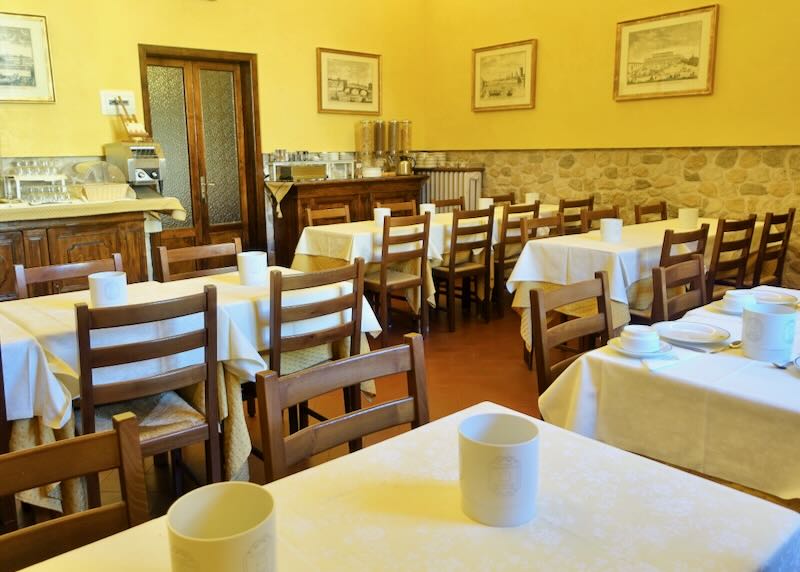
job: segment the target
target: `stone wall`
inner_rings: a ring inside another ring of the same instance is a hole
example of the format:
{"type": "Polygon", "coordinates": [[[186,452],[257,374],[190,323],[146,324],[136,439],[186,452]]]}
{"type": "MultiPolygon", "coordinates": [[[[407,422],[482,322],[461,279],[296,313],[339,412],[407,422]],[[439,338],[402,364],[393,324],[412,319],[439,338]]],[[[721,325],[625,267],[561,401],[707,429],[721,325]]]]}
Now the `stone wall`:
{"type": "MultiPolygon", "coordinates": [[[[594,194],[596,207],[619,205],[626,223],[633,223],[634,205],[666,200],[674,217],[679,207],[699,207],[701,216],[739,218],[755,212],[761,219],[767,211],[783,212],[792,207],[800,209],[800,147],[683,148],[609,150],[452,151],[448,153],[448,160],[478,162],[485,164],[484,195],[513,192],[522,200],[525,192],[536,191],[541,193],[543,202],[557,203],[559,198],[576,198],[594,194]]],[[[795,239],[791,242],[784,283],[800,289],[800,221],[796,221],[795,239]]]]}

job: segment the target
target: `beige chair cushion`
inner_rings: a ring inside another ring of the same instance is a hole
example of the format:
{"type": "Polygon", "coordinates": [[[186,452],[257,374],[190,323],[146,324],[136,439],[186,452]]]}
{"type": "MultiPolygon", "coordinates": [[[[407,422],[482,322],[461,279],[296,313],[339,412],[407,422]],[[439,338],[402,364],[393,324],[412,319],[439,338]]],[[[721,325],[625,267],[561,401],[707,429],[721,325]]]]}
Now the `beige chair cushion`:
{"type": "MultiPolygon", "coordinates": [[[[390,288],[392,285],[413,280],[418,280],[420,276],[395,270],[388,269],[387,274],[387,284],[390,288]]],[[[365,275],[365,284],[368,284],[376,288],[380,288],[380,272],[376,272],[365,275]]]]}
{"type": "MultiPolygon", "coordinates": [[[[135,400],[100,406],[95,409],[95,432],[111,430],[113,426],[112,419],[114,415],[129,411],[135,414],[139,423],[140,441],[144,442],[171,433],[202,425],[206,422],[205,416],[190,405],[174,391],[169,391],[164,393],[135,400]]],[[[81,427],[80,411],[76,412],[77,428],[81,427]]]]}

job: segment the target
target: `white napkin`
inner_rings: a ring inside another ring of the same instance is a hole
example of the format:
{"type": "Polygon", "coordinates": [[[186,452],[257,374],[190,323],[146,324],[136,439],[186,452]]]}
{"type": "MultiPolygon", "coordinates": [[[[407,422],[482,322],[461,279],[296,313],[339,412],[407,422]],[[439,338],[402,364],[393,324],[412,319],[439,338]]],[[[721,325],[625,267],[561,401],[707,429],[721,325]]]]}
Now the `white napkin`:
{"type": "Polygon", "coordinates": [[[641,360],[644,366],[650,370],[654,371],[693,359],[703,355],[699,352],[673,346],[671,351],[659,357],[645,358],[641,360]]]}

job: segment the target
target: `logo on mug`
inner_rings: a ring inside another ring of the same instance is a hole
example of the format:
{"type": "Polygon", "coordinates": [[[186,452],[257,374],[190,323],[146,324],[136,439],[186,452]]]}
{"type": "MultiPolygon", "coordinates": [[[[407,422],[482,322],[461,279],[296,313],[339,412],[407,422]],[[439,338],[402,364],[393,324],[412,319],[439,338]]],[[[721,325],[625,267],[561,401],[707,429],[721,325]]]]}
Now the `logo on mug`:
{"type": "Polygon", "coordinates": [[[496,494],[502,496],[511,496],[519,491],[521,484],[521,469],[519,461],[509,456],[498,456],[494,461],[490,467],[489,484],[491,490],[496,494]]]}

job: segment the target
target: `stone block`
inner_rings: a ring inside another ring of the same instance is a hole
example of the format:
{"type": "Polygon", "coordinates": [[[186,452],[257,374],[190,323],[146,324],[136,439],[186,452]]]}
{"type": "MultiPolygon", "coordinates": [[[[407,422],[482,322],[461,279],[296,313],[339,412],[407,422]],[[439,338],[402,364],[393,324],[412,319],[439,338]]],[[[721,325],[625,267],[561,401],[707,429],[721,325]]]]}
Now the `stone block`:
{"type": "Polygon", "coordinates": [[[748,172],[748,180],[753,182],[764,183],[768,182],[770,179],[770,168],[762,166],[751,169],[748,172]]]}
{"type": "Polygon", "coordinates": [[[738,162],[738,166],[742,168],[749,168],[757,166],[761,161],[761,155],[760,151],[751,149],[745,149],[741,154],[738,162]]]}
{"type": "Polygon", "coordinates": [[[618,177],[618,168],[615,166],[609,166],[604,169],[603,174],[606,177],[610,179],[614,179],[618,177]]]}
{"type": "Polygon", "coordinates": [[[685,168],[684,173],[684,179],[687,181],[700,181],[700,174],[695,171],[691,171],[685,168]]]}
{"type": "Polygon", "coordinates": [[[632,174],[637,177],[647,177],[651,174],[649,168],[644,165],[635,165],[631,170],[632,174]]]}
{"type": "Polygon", "coordinates": [[[650,188],[652,186],[650,182],[651,181],[649,181],[645,179],[639,178],[634,181],[634,188],[639,190],[644,189],[650,188]]]}
{"type": "Polygon", "coordinates": [[[724,149],[718,152],[715,160],[715,164],[720,167],[727,169],[733,167],[736,163],[739,153],[737,149],[731,148],[727,148],[729,149],[724,149]]]}
{"type": "Polygon", "coordinates": [[[748,172],[746,170],[739,168],[735,168],[730,170],[725,173],[725,180],[734,183],[741,183],[747,180],[747,176],[748,172]]]}
{"type": "Polygon", "coordinates": [[[653,181],[653,187],[661,189],[672,186],[676,183],[676,179],[674,177],[667,175],[662,175],[658,177],[653,181]]]}
{"type": "Polygon", "coordinates": [[[575,158],[573,154],[566,154],[559,159],[558,164],[562,169],[570,169],[575,163],[575,158]]]}
{"type": "Polygon", "coordinates": [[[704,167],[707,163],[707,158],[705,154],[701,153],[696,153],[688,156],[685,160],[684,167],[689,170],[699,170],[704,167]]]}
{"type": "Polygon", "coordinates": [[[763,158],[765,165],[775,168],[783,167],[785,165],[787,154],[787,149],[783,148],[771,148],[764,151],[763,158]]]}
{"type": "Polygon", "coordinates": [[[767,195],[767,190],[765,186],[761,184],[749,183],[743,183],[739,188],[739,193],[742,195],[767,195]]]}
{"type": "Polygon", "coordinates": [[[663,154],[653,153],[647,153],[642,156],[642,164],[659,164],[663,162],[664,158],[663,154]]]}
{"type": "Polygon", "coordinates": [[[768,185],[767,188],[769,195],[777,197],[783,197],[787,196],[791,194],[793,189],[792,184],[788,181],[776,181],[778,182],[773,182],[768,185]]]}

